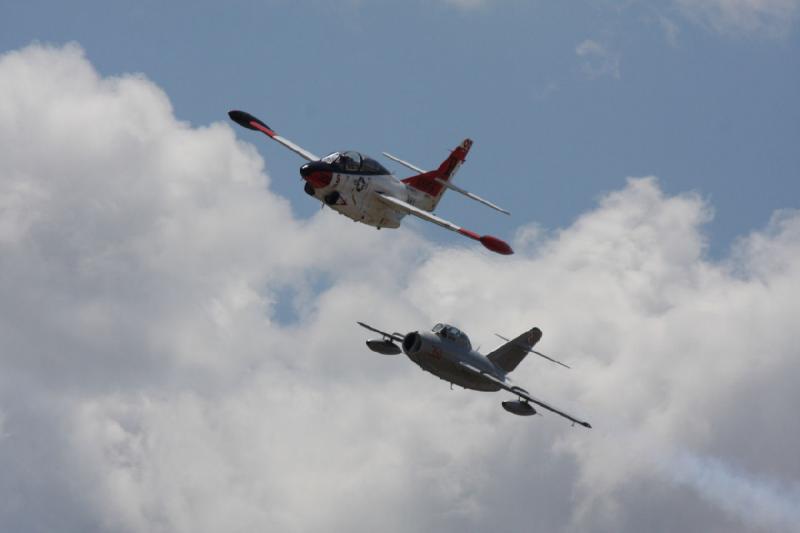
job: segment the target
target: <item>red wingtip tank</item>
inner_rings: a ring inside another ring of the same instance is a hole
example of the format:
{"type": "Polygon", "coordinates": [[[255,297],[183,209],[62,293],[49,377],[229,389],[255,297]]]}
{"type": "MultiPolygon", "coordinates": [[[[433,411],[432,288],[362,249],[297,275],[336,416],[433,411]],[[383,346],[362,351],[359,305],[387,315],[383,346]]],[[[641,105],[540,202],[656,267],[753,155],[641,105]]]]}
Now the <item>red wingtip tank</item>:
{"type": "Polygon", "coordinates": [[[512,247],[504,241],[496,237],[488,235],[481,236],[479,240],[483,246],[492,251],[499,254],[506,255],[510,255],[514,253],[512,247]]]}

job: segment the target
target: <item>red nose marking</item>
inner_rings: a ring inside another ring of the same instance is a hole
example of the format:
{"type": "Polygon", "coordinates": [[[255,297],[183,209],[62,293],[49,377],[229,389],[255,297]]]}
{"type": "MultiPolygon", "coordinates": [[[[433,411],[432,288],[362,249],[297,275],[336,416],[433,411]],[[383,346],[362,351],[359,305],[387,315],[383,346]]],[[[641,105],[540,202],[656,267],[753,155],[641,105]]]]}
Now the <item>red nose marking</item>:
{"type": "Polygon", "coordinates": [[[303,178],[312,185],[316,189],[325,187],[329,185],[332,179],[332,173],[329,171],[313,171],[303,178]]]}

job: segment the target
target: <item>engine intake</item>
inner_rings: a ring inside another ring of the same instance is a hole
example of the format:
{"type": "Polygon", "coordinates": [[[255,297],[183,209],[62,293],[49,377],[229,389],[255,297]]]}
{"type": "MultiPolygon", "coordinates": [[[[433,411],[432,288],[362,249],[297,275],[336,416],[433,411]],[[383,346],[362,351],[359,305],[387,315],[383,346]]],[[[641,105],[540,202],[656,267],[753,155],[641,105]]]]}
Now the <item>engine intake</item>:
{"type": "Polygon", "coordinates": [[[421,336],[418,332],[411,332],[406,335],[403,340],[402,346],[404,352],[408,355],[415,353],[420,349],[422,341],[421,336]]]}

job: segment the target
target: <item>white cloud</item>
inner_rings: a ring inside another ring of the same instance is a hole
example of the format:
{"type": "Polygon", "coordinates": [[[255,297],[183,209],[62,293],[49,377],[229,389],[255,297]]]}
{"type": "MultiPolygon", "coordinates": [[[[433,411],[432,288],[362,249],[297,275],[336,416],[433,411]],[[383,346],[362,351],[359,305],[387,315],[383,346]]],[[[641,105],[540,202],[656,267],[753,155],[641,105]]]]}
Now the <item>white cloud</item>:
{"type": "Polygon", "coordinates": [[[740,515],[742,520],[754,526],[766,526],[779,530],[789,530],[800,525],[800,508],[797,504],[800,499],[800,482],[787,487],[751,478],[726,466],[718,460],[710,460],[686,454],[682,454],[675,458],[666,465],[670,474],[679,482],[684,482],[691,485],[704,497],[732,513],[740,515]]]}
{"type": "Polygon", "coordinates": [[[697,194],[666,196],[653,178],[631,180],[563,230],[548,233],[534,226],[519,229],[515,257],[498,257],[466,243],[440,249],[406,230],[376,232],[324,210],[307,221],[295,219],[286,201],[270,192],[261,159],[225,122],[197,129],[175,119],[167,96],[143,76],[99,77],[77,47],[33,47],[1,56],[0,65],[0,372],[0,469],[0,521],[11,530],[112,531],[526,530],[535,527],[550,531],[735,530],[791,530],[795,516],[786,501],[798,492],[800,424],[792,409],[800,401],[797,317],[800,311],[800,214],[779,212],[767,228],[744,238],[724,263],[705,258],[702,228],[712,211],[697,194]],[[493,331],[514,334],[537,323],[545,332],[541,348],[573,363],[573,371],[526,360],[515,377],[539,396],[591,420],[594,431],[574,430],[556,416],[517,419],[498,408],[502,396],[455,390],[415,368],[402,356],[390,359],[367,352],[355,319],[402,331],[446,320],[461,325],[484,350],[493,347],[493,331]],[[276,302],[297,293],[297,319],[287,324],[276,317],[276,302]]]}
{"type": "Polygon", "coordinates": [[[677,4],[681,11],[691,19],[707,26],[721,33],[730,34],[758,34],[779,37],[787,33],[795,20],[800,9],[800,0],[677,0],[677,4]]]}
{"type": "Polygon", "coordinates": [[[611,51],[604,45],[598,42],[591,40],[585,40],[576,46],[575,52],[577,56],[584,59],[581,68],[586,76],[593,79],[609,76],[619,79],[620,75],[620,59],[619,54],[611,51]]]}

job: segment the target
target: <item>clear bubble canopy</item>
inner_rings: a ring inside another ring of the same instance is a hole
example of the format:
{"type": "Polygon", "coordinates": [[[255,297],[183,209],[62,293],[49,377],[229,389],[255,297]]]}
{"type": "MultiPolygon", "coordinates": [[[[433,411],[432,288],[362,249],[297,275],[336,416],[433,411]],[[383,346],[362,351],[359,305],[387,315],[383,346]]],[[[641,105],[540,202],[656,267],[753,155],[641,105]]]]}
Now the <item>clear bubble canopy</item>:
{"type": "Polygon", "coordinates": [[[454,341],[470,349],[471,349],[471,343],[467,335],[456,327],[447,324],[439,323],[432,328],[433,332],[440,336],[454,341]]]}
{"type": "Polygon", "coordinates": [[[345,151],[343,152],[334,152],[322,158],[322,161],[332,165],[342,172],[346,172],[376,174],[391,174],[386,168],[377,161],[368,156],[355,151],[345,151]]]}

